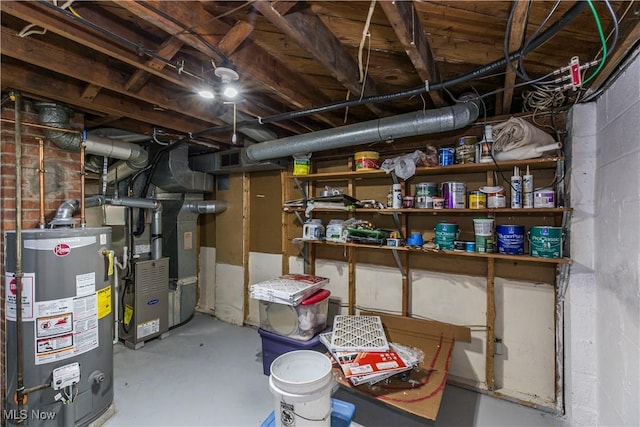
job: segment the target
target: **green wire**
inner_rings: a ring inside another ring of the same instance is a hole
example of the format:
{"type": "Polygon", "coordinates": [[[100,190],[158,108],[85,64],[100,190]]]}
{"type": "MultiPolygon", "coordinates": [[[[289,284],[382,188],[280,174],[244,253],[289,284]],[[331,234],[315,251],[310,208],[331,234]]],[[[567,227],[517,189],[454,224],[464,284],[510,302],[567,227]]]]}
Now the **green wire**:
{"type": "Polygon", "coordinates": [[[592,0],[587,0],[589,6],[591,10],[598,29],[599,34],[602,45],[603,53],[602,58],[596,70],[587,78],[581,84],[585,84],[592,80],[600,71],[603,67],[607,57],[607,48],[606,41],[602,27],[601,23],[594,5],[593,4],[592,0]]]}

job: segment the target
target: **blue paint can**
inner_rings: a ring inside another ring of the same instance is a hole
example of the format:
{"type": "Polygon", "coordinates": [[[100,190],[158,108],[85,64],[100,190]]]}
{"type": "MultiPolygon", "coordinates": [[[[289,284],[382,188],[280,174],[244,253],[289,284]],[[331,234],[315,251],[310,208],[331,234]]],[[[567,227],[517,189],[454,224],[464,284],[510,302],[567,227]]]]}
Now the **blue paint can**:
{"type": "Polygon", "coordinates": [[[497,252],[502,254],[521,255],[524,253],[525,227],[521,225],[496,225],[497,245],[497,252]]]}
{"type": "Polygon", "coordinates": [[[440,148],[439,151],[439,165],[442,166],[453,165],[454,163],[454,154],[455,150],[452,148],[440,148]]]}

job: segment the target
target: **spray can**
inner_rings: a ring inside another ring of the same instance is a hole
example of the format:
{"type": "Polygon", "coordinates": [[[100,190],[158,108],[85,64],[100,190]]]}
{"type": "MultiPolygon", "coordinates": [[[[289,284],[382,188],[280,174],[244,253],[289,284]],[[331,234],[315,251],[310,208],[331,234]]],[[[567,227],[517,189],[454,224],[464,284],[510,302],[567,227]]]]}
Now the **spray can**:
{"type": "Polygon", "coordinates": [[[534,192],[533,177],[529,171],[529,166],[527,166],[527,170],[525,175],[523,175],[522,182],[522,188],[523,200],[522,202],[523,208],[534,208],[534,192]]]}
{"type": "Polygon", "coordinates": [[[514,169],[513,175],[511,178],[511,208],[514,209],[518,208],[522,208],[522,178],[520,175],[519,167],[518,169],[517,165],[514,169]]]}
{"type": "Polygon", "coordinates": [[[399,184],[393,184],[392,189],[393,197],[392,208],[397,209],[403,208],[402,207],[402,189],[401,184],[397,183],[399,184]]]}

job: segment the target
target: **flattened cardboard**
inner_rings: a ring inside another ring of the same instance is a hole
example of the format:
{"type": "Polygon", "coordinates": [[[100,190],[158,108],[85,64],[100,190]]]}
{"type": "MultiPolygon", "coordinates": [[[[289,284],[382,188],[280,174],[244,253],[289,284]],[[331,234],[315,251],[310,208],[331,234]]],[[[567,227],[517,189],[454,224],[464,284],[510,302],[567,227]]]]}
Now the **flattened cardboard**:
{"type": "Polygon", "coordinates": [[[424,352],[424,360],[418,369],[413,370],[408,381],[393,379],[390,383],[378,384],[374,386],[363,385],[355,387],[343,376],[339,367],[334,367],[334,374],[341,386],[353,391],[359,392],[379,402],[405,411],[426,419],[435,420],[437,416],[445,387],[455,341],[471,342],[471,336],[469,328],[438,322],[372,312],[361,312],[360,315],[375,316],[380,316],[389,341],[418,348],[424,352]]]}

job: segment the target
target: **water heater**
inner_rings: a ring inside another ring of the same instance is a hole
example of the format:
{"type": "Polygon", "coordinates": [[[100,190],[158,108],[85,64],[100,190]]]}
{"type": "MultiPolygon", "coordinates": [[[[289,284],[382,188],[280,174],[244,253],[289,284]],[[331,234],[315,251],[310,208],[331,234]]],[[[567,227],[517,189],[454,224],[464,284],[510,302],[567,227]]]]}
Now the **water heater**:
{"type": "Polygon", "coordinates": [[[16,284],[16,233],[11,231],[6,234],[6,258],[5,279],[6,299],[5,306],[7,338],[6,342],[8,391],[5,416],[7,423],[34,426],[84,426],[95,420],[107,410],[113,401],[113,326],[112,299],[113,259],[111,251],[111,229],[107,227],[93,228],[72,228],[22,231],[22,336],[18,338],[16,328],[17,317],[16,284]],[[19,338],[22,342],[24,387],[39,389],[28,393],[23,405],[18,406],[14,398],[17,385],[17,349],[19,338]]]}

